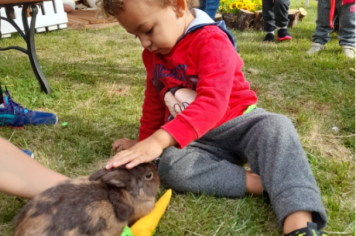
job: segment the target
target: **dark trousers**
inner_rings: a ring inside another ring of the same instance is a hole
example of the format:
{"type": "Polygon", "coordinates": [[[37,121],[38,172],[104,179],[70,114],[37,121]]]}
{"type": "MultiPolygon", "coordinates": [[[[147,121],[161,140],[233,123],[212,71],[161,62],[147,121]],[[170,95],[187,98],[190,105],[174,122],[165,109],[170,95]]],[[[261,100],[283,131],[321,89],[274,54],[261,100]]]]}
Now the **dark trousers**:
{"type": "Polygon", "coordinates": [[[288,13],[290,2],[290,0],[263,0],[262,7],[262,12],[264,23],[264,31],[268,32],[272,32],[277,28],[275,27],[283,28],[288,26],[289,21],[288,17],[288,13]]]}
{"type": "MultiPolygon", "coordinates": [[[[340,46],[350,46],[355,47],[355,12],[351,9],[355,7],[355,3],[348,4],[342,5],[342,0],[337,0],[336,2],[334,18],[335,20],[338,16],[340,26],[338,31],[338,35],[339,41],[340,46]]],[[[318,16],[316,22],[316,27],[314,35],[312,37],[312,41],[323,45],[330,41],[331,37],[330,34],[333,30],[333,28],[330,28],[329,20],[330,12],[330,0],[318,0],[318,16]]]]}

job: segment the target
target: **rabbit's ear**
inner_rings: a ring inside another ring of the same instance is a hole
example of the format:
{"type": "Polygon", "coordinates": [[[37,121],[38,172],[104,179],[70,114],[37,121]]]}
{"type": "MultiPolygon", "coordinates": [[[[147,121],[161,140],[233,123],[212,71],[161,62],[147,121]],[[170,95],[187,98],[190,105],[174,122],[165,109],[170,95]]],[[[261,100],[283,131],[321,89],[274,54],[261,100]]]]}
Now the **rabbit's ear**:
{"type": "Polygon", "coordinates": [[[103,183],[110,185],[112,185],[118,187],[123,187],[127,186],[130,181],[130,174],[129,176],[126,170],[114,169],[109,171],[104,169],[96,172],[89,177],[89,180],[99,180],[103,183]]]}
{"type": "Polygon", "coordinates": [[[111,172],[110,172],[102,176],[100,180],[104,183],[118,187],[123,187],[127,186],[127,185],[130,180],[130,178],[126,170],[116,170],[111,172]]]}
{"type": "Polygon", "coordinates": [[[109,172],[105,169],[100,169],[102,170],[99,170],[95,172],[91,175],[90,174],[89,180],[92,181],[96,181],[100,179],[101,177],[107,173],[109,172]]]}

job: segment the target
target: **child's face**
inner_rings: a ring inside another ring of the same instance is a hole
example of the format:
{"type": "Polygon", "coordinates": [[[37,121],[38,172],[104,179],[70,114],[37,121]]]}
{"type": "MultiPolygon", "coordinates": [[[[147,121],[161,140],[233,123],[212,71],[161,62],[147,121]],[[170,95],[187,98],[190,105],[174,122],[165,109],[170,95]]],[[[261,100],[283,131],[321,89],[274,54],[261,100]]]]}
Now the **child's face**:
{"type": "Polygon", "coordinates": [[[142,46],[152,52],[163,54],[168,54],[174,46],[178,40],[184,33],[187,27],[194,18],[190,12],[186,10],[185,5],[177,10],[170,6],[163,8],[157,5],[155,5],[153,0],[151,5],[147,4],[145,0],[128,0],[124,2],[125,6],[125,11],[121,11],[116,17],[119,23],[125,28],[128,33],[135,35],[139,38],[142,46]]]}

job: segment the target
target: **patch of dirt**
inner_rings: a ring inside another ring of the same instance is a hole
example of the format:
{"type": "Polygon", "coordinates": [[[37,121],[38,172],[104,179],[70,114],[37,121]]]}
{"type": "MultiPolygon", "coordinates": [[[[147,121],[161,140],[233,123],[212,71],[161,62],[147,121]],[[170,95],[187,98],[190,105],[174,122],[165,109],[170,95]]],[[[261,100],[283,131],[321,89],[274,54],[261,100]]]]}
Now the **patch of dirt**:
{"type": "Polygon", "coordinates": [[[327,136],[322,134],[320,126],[322,122],[318,123],[315,123],[313,129],[310,134],[309,138],[305,139],[308,145],[313,148],[319,150],[322,156],[323,156],[345,161],[350,161],[354,162],[355,158],[353,152],[342,144],[342,139],[336,136],[334,138],[331,134],[327,136]]]}
{"type": "Polygon", "coordinates": [[[126,96],[131,95],[129,91],[130,91],[131,87],[123,84],[119,84],[113,83],[110,88],[108,86],[104,86],[106,87],[105,89],[107,92],[109,99],[110,104],[112,99],[112,98],[116,96],[126,96]]]}
{"type": "Polygon", "coordinates": [[[259,72],[257,69],[249,68],[245,71],[247,71],[247,73],[249,73],[253,75],[257,75],[259,72]]]}

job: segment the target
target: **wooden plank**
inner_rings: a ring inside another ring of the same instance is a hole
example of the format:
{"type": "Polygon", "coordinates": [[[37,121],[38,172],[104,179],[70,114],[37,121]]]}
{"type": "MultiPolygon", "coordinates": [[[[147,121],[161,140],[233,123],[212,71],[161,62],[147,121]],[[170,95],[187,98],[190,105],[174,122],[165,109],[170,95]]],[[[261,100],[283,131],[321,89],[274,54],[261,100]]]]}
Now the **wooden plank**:
{"type": "Polygon", "coordinates": [[[25,3],[36,3],[46,1],[52,1],[50,0],[1,0],[0,5],[1,7],[1,5],[5,5],[14,4],[21,5],[25,3]]]}
{"type": "Polygon", "coordinates": [[[90,22],[90,24],[98,24],[110,22],[117,22],[116,19],[113,18],[111,19],[97,18],[97,12],[95,11],[87,11],[75,10],[77,11],[70,12],[67,16],[71,18],[72,16],[78,19],[79,18],[90,22]]]}
{"type": "Polygon", "coordinates": [[[118,26],[119,26],[119,23],[117,22],[112,22],[110,23],[94,24],[85,25],[84,28],[91,29],[100,29],[109,27],[118,26]]]}
{"type": "Polygon", "coordinates": [[[119,24],[117,22],[115,18],[109,19],[97,18],[96,15],[96,11],[88,11],[76,10],[67,14],[68,18],[68,25],[67,23],[68,28],[75,29],[87,28],[94,29],[109,27],[114,26],[119,24]]]}

